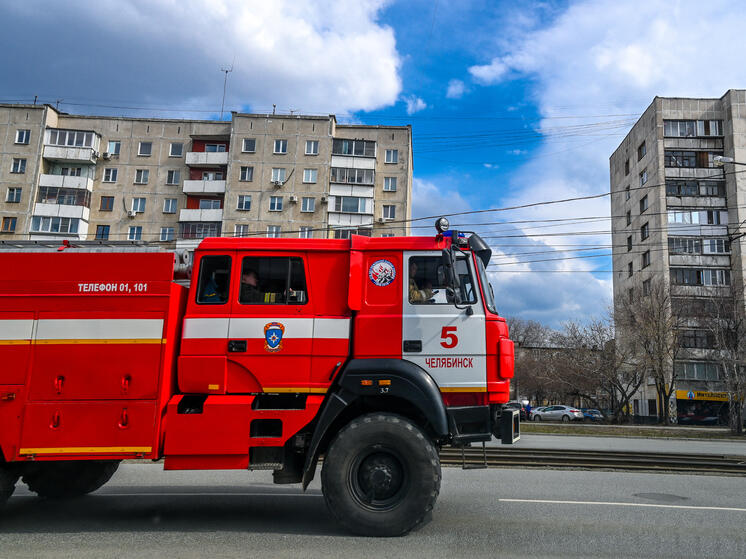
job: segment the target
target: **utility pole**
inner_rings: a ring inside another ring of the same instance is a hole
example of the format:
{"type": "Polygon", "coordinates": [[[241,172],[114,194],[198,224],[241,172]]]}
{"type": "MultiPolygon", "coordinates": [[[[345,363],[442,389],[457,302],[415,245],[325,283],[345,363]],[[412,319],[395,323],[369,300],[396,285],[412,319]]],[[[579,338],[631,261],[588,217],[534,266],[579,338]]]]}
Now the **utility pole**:
{"type": "Polygon", "coordinates": [[[233,71],[233,64],[231,64],[230,67],[225,66],[220,69],[225,74],[224,81],[223,96],[221,105],[220,120],[223,118],[224,106],[226,91],[228,74],[233,71]]]}

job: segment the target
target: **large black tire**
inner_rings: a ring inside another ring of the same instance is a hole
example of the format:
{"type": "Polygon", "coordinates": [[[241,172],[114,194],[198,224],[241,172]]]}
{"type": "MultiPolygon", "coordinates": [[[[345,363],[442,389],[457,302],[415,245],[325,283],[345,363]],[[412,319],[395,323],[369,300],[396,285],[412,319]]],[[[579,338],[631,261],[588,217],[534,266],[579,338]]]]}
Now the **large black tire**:
{"type": "Polygon", "coordinates": [[[70,498],[84,495],[99,489],[113,476],[119,465],[119,461],[60,461],[39,463],[23,476],[23,482],[27,484],[30,490],[36,493],[41,497],[56,499],[70,498]]]}
{"type": "Polygon", "coordinates": [[[19,476],[13,469],[7,467],[3,464],[0,464],[0,506],[4,504],[8,500],[15,490],[15,486],[19,476]]]}
{"type": "Polygon", "coordinates": [[[366,536],[402,536],[423,522],[433,507],[440,489],[441,471],[438,453],[428,436],[417,426],[408,419],[389,413],[375,413],[362,416],[352,421],[339,432],[326,453],[321,476],[322,488],[327,505],[338,521],[351,532],[366,536]]]}

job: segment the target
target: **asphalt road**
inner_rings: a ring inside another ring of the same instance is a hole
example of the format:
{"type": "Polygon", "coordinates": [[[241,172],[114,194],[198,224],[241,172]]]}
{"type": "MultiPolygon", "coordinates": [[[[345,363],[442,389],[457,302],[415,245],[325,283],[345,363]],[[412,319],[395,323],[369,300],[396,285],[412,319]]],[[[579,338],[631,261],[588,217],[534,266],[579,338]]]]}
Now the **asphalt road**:
{"type": "Polygon", "coordinates": [[[339,528],[328,513],[317,480],[305,494],[295,486],[274,486],[267,472],[164,472],[158,464],[123,464],[108,485],[92,495],[65,502],[45,501],[32,496],[21,483],[0,515],[0,556],[7,557],[294,557],[348,558],[353,557],[532,557],[746,557],[746,484],[742,478],[730,477],[571,471],[469,470],[445,468],[442,490],[430,523],[405,538],[381,539],[352,537],[339,528]]]}

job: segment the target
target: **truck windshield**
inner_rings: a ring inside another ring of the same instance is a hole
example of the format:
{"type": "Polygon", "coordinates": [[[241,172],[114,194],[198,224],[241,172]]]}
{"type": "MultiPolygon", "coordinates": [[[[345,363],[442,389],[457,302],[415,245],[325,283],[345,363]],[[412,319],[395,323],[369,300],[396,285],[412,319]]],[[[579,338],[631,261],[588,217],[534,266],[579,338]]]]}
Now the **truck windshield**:
{"type": "Polygon", "coordinates": [[[484,265],[481,259],[477,257],[475,259],[483,291],[484,299],[486,307],[491,313],[497,314],[492,287],[488,279],[484,265]]]}

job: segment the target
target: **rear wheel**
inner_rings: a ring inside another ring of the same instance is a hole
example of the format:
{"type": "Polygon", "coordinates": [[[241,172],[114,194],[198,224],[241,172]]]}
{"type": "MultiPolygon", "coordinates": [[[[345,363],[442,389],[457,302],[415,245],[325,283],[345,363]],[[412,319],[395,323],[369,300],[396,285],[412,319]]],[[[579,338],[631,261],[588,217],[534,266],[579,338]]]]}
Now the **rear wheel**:
{"type": "Polygon", "coordinates": [[[434,445],[422,430],[407,419],[393,414],[378,413],[363,416],[354,420],[340,431],[325,455],[321,477],[323,493],[330,511],[343,526],[355,533],[367,536],[401,536],[422,523],[433,507],[440,489],[441,473],[439,458],[434,445]]]}
{"type": "Polygon", "coordinates": [[[23,482],[27,484],[30,490],[42,497],[58,499],[69,498],[85,495],[100,488],[111,478],[118,468],[119,461],[60,461],[56,462],[37,463],[35,467],[23,476],[23,482]]]}
{"type": "Polygon", "coordinates": [[[9,468],[3,464],[4,465],[0,465],[0,505],[4,504],[14,492],[15,486],[19,476],[13,469],[9,468]]]}
{"type": "Polygon", "coordinates": [[[562,422],[566,422],[565,423],[570,421],[570,417],[567,415],[563,415],[562,418],[562,422]]]}

